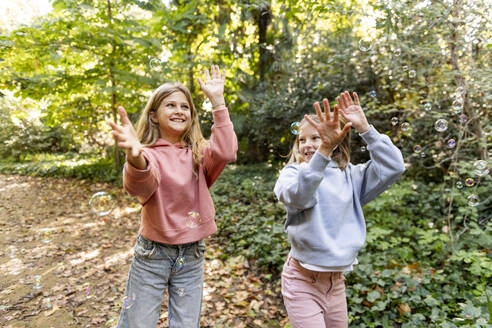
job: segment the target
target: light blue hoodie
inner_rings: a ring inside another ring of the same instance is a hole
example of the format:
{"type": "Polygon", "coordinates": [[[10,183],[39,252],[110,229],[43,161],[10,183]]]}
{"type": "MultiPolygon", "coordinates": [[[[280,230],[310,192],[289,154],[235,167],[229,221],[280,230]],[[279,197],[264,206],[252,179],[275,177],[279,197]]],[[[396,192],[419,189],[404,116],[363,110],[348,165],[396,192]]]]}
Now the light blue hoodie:
{"type": "Polygon", "coordinates": [[[389,187],[405,170],[402,154],[398,148],[394,146],[389,137],[378,133],[372,125],[368,131],[360,135],[366,143],[371,159],[364,164],[354,165],[349,163],[344,170],[339,169],[336,162],[316,152],[308,163],[294,164],[287,165],[281,172],[275,186],[274,191],[279,200],[285,205],[287,212],[285,227],[291,247],[291,255],[299,261],[313,265],[333,267],[346,266],[353,263],[366,238],[366,227],[362,207],[389,187]]]}

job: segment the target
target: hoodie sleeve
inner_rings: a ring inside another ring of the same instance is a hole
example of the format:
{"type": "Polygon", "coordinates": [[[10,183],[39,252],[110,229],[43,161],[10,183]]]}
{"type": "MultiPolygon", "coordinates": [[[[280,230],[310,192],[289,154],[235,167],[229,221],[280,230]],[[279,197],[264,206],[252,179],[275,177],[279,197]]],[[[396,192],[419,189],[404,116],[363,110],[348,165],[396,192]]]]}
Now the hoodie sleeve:
{"type": "Polygon", "coordinates": [[[301,211],[312,207],[317,204],[316,192],[324,176],[324,171],[331,158],[322,155],[317,151],[308,163],[294,164],[286,166],[281,172],[274,188],[274,192],[278,199],[291,211],[301,211]]]}
{"type": "Polygon", "coordinates": [[[364,164],[355,165],[351,167],[353,180],[360,187],[360,198],[362,206],[366,204],[384,191],[399,178],[405,169],[403,158],[399,149],[392,143],[390,138],[386,135],[380,134],[372,125],[368,131],[360,135],[366,143],[371,159],[364,164]]]}
{"type": "Polygon", "coordinates": [[[211,187],[225,167],[227,163],[234,162],[236,159],[236,155],[238,147],[237,138],[234,131],[232,122],[231,122],[227,108],[213,110],[214,125],[212,127],[212,131],[208,146],[204,149],[203,166],[208,187],[211,187]]]}
{"type": "Polygon", "coordinates": [[[147,162],[147,168],[143,170],[136,168],[128,162],[124,163],[123,174],[123,185],[125,190],[132,196],[136,196],[141,204],[145,204],[154,193],[159,185],[160,175],[154,159],[150,152],[145,147],[143,150],[143,154],[147,162]]]}

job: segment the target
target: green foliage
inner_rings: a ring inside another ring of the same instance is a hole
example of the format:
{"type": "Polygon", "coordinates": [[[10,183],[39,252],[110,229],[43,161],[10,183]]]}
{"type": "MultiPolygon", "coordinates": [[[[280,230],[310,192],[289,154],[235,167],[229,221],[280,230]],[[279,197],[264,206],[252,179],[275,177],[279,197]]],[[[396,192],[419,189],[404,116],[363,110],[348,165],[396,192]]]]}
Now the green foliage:
{"type": "Polygon", "coordinates": [[[109,181],[121,184],[121,172],[114,168],[112,160],[98,157],[81,156],[75,153],[66,153],[62,154],[38,154],[25,156],[23,160],[19,162],[15,162],[4,160],[0,160],[0,173],[10,173],[35,176],[51,176],[92,180],[99,181],[109,181]]]}

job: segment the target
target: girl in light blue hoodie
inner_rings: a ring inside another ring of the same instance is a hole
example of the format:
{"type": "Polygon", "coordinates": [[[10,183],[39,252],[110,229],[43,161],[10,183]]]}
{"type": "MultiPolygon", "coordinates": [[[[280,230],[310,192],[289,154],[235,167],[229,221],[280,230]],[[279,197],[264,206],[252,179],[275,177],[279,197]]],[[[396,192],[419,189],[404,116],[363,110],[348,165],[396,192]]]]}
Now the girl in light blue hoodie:
{"type": "Polygon", "coordinates": [[[388,136],[381,134],[368,122],[359,102],[357,94],[353,92],[353,99],[347,91],[336,98],[338,103],[331,114],[327,99],[323,100],[325,113],[321,111],[319,103],[314,104],[317,115],[305,115],[301,123],[288,165],[282,170],[276,183],[274,191],[279,200],[285,205],[287,212],[285,227],[292,248],[282,271],[282,295],[292,326],[301,328],[322,327],[347,327],[348,323],[345,287],[343,272],[352,270],[357,261],[357,253],[365,243],[366,229],[362,207],[393,184],[405,169],[401,152],[393,144],[388,136]],[[364,164],[354,165],[350,163],[350,154],[349,143],[351,126],[355,129],[366,143],[371,159],[364,164]]]}

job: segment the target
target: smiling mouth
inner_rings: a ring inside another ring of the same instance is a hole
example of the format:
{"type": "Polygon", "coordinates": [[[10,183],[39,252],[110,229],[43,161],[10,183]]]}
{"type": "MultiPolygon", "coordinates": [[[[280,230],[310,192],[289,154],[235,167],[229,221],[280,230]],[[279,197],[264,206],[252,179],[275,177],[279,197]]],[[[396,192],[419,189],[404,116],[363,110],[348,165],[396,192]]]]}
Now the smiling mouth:
{"type": "Polygon", "coordinates": [[[305,152],[304,155],[306,157],[310,157],[316,152],[312,151],[308,151],[310,152],[305,152]]]}
{"type": "Polygon", "coordinates": [[[181,118],[171,118],[170,120],[173,122],[183,123],[187,121],[186,120],[181,118]]]}

